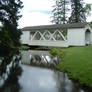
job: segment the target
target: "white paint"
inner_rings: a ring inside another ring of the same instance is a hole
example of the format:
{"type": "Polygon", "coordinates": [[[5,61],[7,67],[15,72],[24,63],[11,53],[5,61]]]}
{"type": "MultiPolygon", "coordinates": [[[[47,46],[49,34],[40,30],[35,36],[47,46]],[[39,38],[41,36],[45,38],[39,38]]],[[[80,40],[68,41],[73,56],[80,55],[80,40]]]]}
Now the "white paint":
{"type": "Polygon", "coordinates": [[[87,44],[92,44],[92,30],[90,26],[88,25],[86,25],[85,28],[80,28],[68,29],[68,33],[67,38],[68,36],[68,42],[69,46],[85,46],[87,44]],[[88,30],[91,32],[89,33],[85,32],[88,30]]]}
{"type": "Polygon", "coordinates": [[[22,44],[28,44],[30,41],[30,31],[23,31],[21,36],[21,40],[22,44]]]}
{"type": "Polygon", "coordinates": [[[69,46],[84,46],[85,45],[84,36],[84,29],[82,28],[76,28],[72,29],[68,29],[68,36],[67,34],[68,38],[68,42],[69,46]]]}
{"type": "MultiPolygon", "coordinates": [[[[61,47],[76,46],[85,46],[87,44],[92,44],[92,30],[90,26],[88,25],[87,25],[83,28],[71,28],[66,30],[68,30],[67,33],[67,40],[64,39],[64,41],[62,40],[56,40],[53,35],[57,32],[52,33],[48,30],[46,31],[46,30],[42,33],[40,33],[40,37],[41,36],[39,40],[36,39],[31,39],[30,35],[30,31],[23,31],[23,35],[21,36],[22,44],[26,44],[36,46],[48,46],[61,47]],[[49,33],[50,37],[54,39],[53,40],[49,39],[50,40],[46,40],[44,36],[45,36],[46,32],[50,32],[49,33]],[[89,32],[86,31],[89,30],[89,32]],[[40,39],[43,38],[43,40],[40,39]]],[[[33,36],[33,38],[37,35],[34,35],[36,34],[40,31],[38,29],[37,31],[33,36]]],[[[61,34],[62,32],[60,32],[61,37],[63,34],[63,39],[64,37],[63,33],[61,36],[61,34]]],[[[57,29],[54,30],[57,31],[57,29]]],[[[59,30],[58,31],[59,33],[59,30]]]]}
{"type": "Polygon", "coordinates": [[[32,46],[46,46],[59,47],[68,47],[68,42],[66,41],[49,41],[45,40],[43,41],[37,40],[33,40],[35,41],[30,41],[28,44],[32,46]]]}

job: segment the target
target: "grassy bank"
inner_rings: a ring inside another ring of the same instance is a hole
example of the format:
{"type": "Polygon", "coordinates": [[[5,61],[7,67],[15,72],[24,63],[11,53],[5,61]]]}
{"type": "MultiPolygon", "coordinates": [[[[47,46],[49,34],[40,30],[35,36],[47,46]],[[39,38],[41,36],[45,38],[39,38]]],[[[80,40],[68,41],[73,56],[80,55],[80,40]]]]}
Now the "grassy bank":
{"type": "Polygon", "coordinates": [[[63,59],[57,66],[58,69],[68,72],[69,77],[79,81],[81,84],[86,84],[84,85],[92,87],[92,46],[89,46],[85,47],[72,47],[64,49],[65,48],[61,49],[63,48],[57,49],[53,49],[49,52],[54,55],[58,54],[62,60],[63,57],[63,59]]]}

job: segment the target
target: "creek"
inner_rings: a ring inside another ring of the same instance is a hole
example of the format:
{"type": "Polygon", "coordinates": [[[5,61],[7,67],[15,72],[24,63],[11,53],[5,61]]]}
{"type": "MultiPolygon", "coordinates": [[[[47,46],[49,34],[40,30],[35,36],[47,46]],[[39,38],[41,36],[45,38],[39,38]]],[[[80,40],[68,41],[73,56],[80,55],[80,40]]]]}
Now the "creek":
{"type": "Polygon", "coordinates": [[[79,85],[79,84],[74,82],[68,78],[67,74],[57,70],[56,67],[57,64],[61,61],[58,56],[54,57],[51,55],[50,55],[48,51],[43,51],[29,50],[27,51],[22,51],[15,53],[9,53],[6,55],[0,55],[0,92],[90,92],[90,91],[82,89],[79,85]]]}

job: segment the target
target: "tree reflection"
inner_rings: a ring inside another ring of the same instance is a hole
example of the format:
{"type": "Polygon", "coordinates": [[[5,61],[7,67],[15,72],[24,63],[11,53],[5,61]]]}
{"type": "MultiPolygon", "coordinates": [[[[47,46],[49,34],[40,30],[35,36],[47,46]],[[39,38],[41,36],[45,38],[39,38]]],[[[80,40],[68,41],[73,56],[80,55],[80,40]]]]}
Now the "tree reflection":
{"type": "Polygon", "coordinates": [[[21,57],[21,56],[19,52],[13,53],[15,52],[11,52],[7,54],[2,56],[0,54],[0,92],[19,92],[19,91],[21,87],[18,81],[19,77],[19,75],[20,77],[22,73],[22,69],[19,63],[20,63],[21,57]]]}
{"type": "Polygon", "coordinates": [[[72,82],[68,77],[66,73],[63,73],[58,71],[54,71],[54,75],[53,73],[54,78],[56,81],[56,83],[58,90],[57,92],[85,92],[79,87],[78,83],[72,82]]]}

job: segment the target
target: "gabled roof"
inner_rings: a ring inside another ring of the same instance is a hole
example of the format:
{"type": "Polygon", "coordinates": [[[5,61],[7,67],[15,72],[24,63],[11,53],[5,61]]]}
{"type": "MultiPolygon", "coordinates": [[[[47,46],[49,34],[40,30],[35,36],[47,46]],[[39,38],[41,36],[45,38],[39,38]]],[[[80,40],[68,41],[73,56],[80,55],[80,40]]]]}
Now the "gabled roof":
{"type": "Polygon", "coordinates": [[[66,28],[64,29],[75,28],[83,28],[89,23],[74,23],[72,24],[61,24],[47,25],[35,26],[31,26],[22,28],[22,31],[29,31],[36,30],[40,30],[53,29],[62,29],[66,28]]]}

